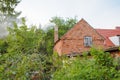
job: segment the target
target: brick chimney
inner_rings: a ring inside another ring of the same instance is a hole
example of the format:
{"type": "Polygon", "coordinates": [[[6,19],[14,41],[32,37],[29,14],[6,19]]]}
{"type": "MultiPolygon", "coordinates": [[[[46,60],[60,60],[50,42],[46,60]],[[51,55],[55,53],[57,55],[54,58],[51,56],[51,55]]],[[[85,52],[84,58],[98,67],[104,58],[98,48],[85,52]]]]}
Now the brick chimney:
{"type": "Polygon", "coordinates": [[[58,26],[56,24],[54,27],[54,42],[55,44],[58,39],[58,26]]]}
{"type": "Polygon", "coordinates": [[[120,26],[115,26],[117,27],[115,28],[120,30],[120,26]]]}

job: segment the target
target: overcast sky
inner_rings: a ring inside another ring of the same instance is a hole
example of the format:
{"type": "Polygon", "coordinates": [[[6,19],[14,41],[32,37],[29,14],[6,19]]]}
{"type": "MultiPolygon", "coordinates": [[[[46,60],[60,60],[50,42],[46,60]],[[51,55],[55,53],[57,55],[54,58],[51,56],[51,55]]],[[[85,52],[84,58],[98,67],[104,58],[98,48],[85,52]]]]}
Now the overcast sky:
{"type": "Polygon", "coordinates": [[[51,17],[57,16],[65,18],[68,17],[73,17],[77,16],[77,19],[80,20],[82,18],[84,18],[92,27],[97,28],[115,28],[116,26],[120,26],[120,0],[22,0],[20,4],[19,3],[16,9],[18,11],[22,11],[21,17],[22,16],[23,16],[27,18],[29,24],[33,24],[37,25],[42,24],[42,26],[46,25],[49,21],[50,18],[51,20],[51,17]]]}

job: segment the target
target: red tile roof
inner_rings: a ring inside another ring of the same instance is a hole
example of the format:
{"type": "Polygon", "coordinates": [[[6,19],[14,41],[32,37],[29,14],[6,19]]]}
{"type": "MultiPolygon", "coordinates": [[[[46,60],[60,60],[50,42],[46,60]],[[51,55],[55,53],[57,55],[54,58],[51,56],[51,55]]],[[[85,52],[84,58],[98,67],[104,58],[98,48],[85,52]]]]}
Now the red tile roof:
{"type": "Polygon", "coordinates": [[[120,29],[96,29],[96,31],[106,39],[105,41],[105,45],[109,47],[114,46],[115,46],[111,41],[109,38],[110,37],[120,35],[120,29]]]}

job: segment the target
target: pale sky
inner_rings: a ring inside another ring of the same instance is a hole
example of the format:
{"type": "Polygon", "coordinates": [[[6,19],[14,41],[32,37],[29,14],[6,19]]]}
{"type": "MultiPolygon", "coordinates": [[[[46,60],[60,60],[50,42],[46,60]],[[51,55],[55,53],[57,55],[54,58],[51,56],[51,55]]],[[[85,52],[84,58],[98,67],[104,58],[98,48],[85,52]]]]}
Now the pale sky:
{"type": "Polygon", "coordinates": [[[32,24],[37,25],[42,24],[42,26],[43,26],[49,23],[49,21],[51,18],[52,17],[57,16],[65,18],[68,17],[73,17],[73,19],[76,15],[78,20],[82,19],[80,18],[84,18],[92,27],[97,28],[115,28],[116,26],[120,26],[120,0],[22,0],[18,5],[16,8],[17,11],[22,11],[21,17],[22,16],[27,18],[28,24],[32,24]]]}

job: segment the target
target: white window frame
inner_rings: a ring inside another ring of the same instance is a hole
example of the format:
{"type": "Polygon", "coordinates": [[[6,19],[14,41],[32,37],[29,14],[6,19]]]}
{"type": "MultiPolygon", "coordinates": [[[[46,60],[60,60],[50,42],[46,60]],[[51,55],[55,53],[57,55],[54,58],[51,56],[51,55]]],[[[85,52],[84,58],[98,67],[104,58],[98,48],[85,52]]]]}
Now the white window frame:
{"type": "Polygon", "coordinates": [[[87,47],[91,47],[92,45],[92,37],[90,36],[85,36],[84,39],[84,46],[87,47]]]}

